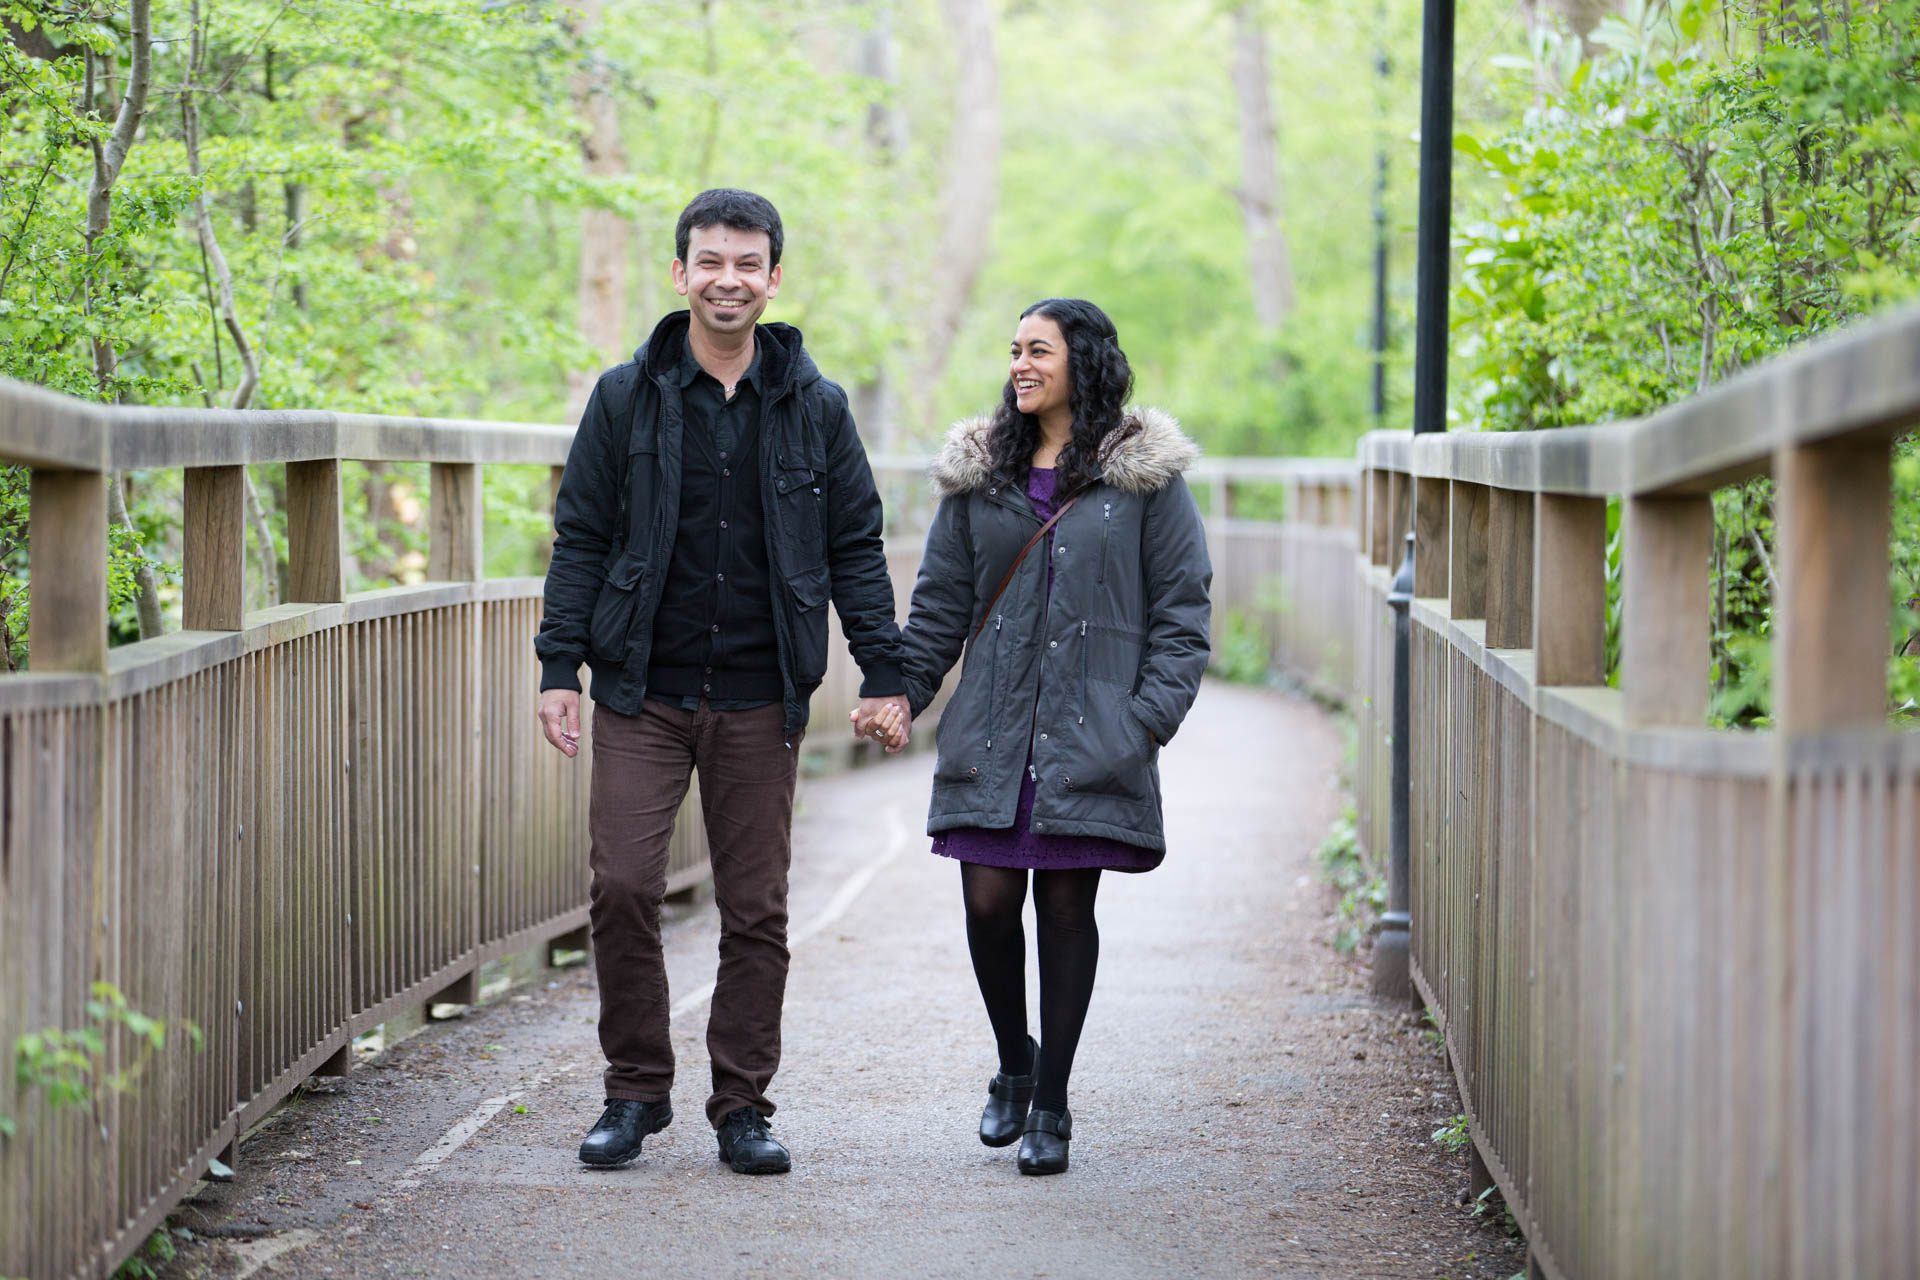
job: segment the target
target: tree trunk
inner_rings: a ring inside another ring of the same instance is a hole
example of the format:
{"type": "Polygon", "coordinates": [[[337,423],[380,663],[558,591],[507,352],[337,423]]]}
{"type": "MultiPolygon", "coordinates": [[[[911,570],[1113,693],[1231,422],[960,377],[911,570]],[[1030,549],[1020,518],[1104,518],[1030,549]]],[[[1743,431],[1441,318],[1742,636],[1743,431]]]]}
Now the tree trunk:
{"type": "MultiPolygon", "coordinates": [[[[190,4],[191,41],[188,80],[181,93],[183,136],[189,174],[195,185],[193,205],[196,231],[204,258],[217,280],[219,318],[233,342],[242,365],[241,378],[229,405],[234,410],[250,408],[260,380],[259,361],[238,316],[231,269],[213,224],[210,207],[201,183],[200,134],[197,77],[205,58],[205,39],[198,0],[190,4]]],[[[245,501],[259,556],[262,588],[268,606],[278,601],[279,588],[278,560],[266,515],[249,470],[242,473],[245,501]]]]}
{"type": "MultiPolygon", "coordinates": [[[[863,32],[857,46],[857,74],[887,87],[889,101],[877,101],[869,107],[866,136],[874,164],[897,185],[901,182],[899,163],[910,142],[906,114],[891,96],[899,85],[898,48],[893,29],[893,6],[891,0],[878,0],[872,24],[863,32]]],[[[855,421],[876,452],[884,454],[895,451],[899,444],[898,399],[887,358],[877,357],[872,373],[855,384],[852,394],[855,421]]],[[[883,293],[898,295],[903,278],[900,227],[893,219],[875,229],[883,293]]]]}
{"type": "Polygon", "coordinates": [[[936,389],[944,373],[958,329],[991,246],[992,222],[997,204],[1000,142],[997,64],[990,7],[986,0],[942,0],[943,13],[956,58],[957,73],[953,96],[953,124],[946,155],[941,200],[943,215],[940,244],[933,260],[940,265],[923,319],[925,338],[916,385],[917,417],[929,426],[936,389]]]}
{"type": "MultiPolygon", "coordinates": [[[[111,195],[144,115],[151,79],[151,33],[149,0],[130,0],[128,13],[132,51],[128,85],[109,135],[91,141],[94,164],[87,199],[84,248],[90,260],[98,257],[98,242],[111,223],[111,195]]],[[[110,477],[109,518],[133,534],[139,558],[135,573],[137,610],[142,639],[160,636],[163,625],[155,580],[128,513],[120,475],[110,477]]],[[[97,385],[116,402],[119,398],[112,386],[118,357],[106,336],[95,336],[92,345],[97,385]]],[[[87,54],[85,77],[88,109],[93,108],[97,55],[87,54]]],[[[90,317],[94,312],[92,277],[98,262],[90,264],[83,306],[90,317]]]]}
{"type": "MultiPolygon", "coordinates": [[[[629,221],[613,210],[589,207],[582,212],[577,287],[578,326],[599,357],[595,368],[569,372],[569,420],[578,420],[602,368],[616,361],[630,336],[628,309],[627,248],[631,231],[629,221]]],[[[604,0],[577,0],[580,16],[574,33],[589,56],[573,85],[575,103],[587,128],[582,144],[587,173],[594,178],[614,177],[627,171],[628,160],[621,140],[611,67],[592,52],[594,36],[602,22],[604,0]]]]}
{"type": "Polygon", "coordinates": [[[1279,219],[1280,185],[1277,149],[1277,132],[1270,90],[1268,44],[1262,19],[1254,2],[1240,4],[1233,12],[1234,36],[1231,77],[1237,99],[1242,163],[1240,184],[1236,190],[1248,244],[1249,278],[1257,321],[1266,330],[1280,327],[1294,308],[1294,287],[1287,244],[1279,219]]]}

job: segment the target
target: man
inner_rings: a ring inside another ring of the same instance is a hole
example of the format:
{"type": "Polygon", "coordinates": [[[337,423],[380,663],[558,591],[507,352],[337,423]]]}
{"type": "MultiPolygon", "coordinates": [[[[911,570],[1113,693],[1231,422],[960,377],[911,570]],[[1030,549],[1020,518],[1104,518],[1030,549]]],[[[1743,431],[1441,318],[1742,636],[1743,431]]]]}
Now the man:
{"type": "Polygon", "coordinates": [[[882,551],[882,507],[842,389],[820,375],[794,327],[756,323],[781,284],[782,221],[764,197],[721,188],[696,196],[678,219],[673,281],[689,308],[664,317],[631,360],[602,375],[586,407],[555,500],[555,539],[536,650],[543,663],[539,715],[548,741],[570,758],[578,753],[581,662],[593,669],[594,745],[590,807],[591,927],[600,993],[606,1107],[578,1152],[588,1166],[617,1168],[639,1157],[643,1138],[669,1125],[673,1063],[660,929],[670,835],[693,770],[698,770],[722,934],[708,1029],[713,1089],[706,1108],[724,1160],[739,1173],[786,1173],[791,1156],[769,1131],[787,967],[787,883],[797,751],[827,659],[826,603],[832,599],[863,677],[855,730],[890,703],[905,707],[892,588],[882,551]]]}

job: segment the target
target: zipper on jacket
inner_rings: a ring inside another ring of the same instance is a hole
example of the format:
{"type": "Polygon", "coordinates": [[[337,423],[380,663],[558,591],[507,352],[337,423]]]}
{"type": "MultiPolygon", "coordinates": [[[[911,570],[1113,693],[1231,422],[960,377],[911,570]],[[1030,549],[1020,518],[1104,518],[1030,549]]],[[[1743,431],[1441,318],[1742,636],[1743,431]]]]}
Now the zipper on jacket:
{"type": "Polygon", "coordinates": [[[992,740],[994,700],[997,687],[997,674],[998,658],[1001,645],[999,633],[1004,620],[1004,613],[996,615],[994,628],[995,636],[990,657],[989,676],[987,736],[985,743],[986,749],[991,752],[993,744],[992,740]]]}
{"type": "Polygon", "coordinates": [[[1088,620],[1083,619],[1080,630],[1080,676],[1079,703],[1080,711],[1078,723],[1084,726],[1087,697],[1087,650],[1088,620]]]}
{"type": "Polygon", "coordinates": [[[1104,584],[1107,567],[1109,538],[1111,526],[1111,514],[1112,504],[1109,500],[1103,504],[1103,519],[1100,566],[1097,580],[1100,584],[1104,584]]]}

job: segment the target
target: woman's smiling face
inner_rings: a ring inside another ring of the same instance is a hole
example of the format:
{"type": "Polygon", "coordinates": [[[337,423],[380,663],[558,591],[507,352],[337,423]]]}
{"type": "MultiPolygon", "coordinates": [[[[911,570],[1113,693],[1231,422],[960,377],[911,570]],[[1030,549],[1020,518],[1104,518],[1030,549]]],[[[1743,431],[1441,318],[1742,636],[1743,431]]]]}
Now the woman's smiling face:
{"type": "Polygon", "coordinates": [[[1050,317],[1037,313],[1020,319],[1011,348],[1009,376],[1015,392],[1016,405],[1022,413],[1038,417],[1068,407],[1071,390],[1067,345],[1059,325],[1050,317]]]}

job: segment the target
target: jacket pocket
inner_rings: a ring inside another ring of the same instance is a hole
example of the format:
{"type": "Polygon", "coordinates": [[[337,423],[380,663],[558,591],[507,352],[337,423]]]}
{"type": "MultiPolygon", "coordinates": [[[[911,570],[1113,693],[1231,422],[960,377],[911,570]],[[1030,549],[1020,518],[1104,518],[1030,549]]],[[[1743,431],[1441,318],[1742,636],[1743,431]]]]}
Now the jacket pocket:
{"type": "Polygon", "coordinates": [[[776,454],[772,485],[779,505],[780,525],[799,559],[818,558],[824,545],[825,476],[818,468],[803,459],[783,451],[776,454]]]}
{"type": "Polygon", "coordinates": [[[827,631],[825,607],[831,593],[831,579],[827,565],[819,564],[789,575],[786,580],[788,591],[793,603],[791,633],[793,649],[793,675],[797,686],[814,686],[823,679],[827,663],[827,631]]]}
{"type": "Polygon", "coordinates": [[[588,629],[588,645],[590,656],[605,661],[622,661],[626,657],[640,597],[647,575],[646,553],[642,548],[615,553],[608,563],[606,580],[601,588],[588,629]]]}

